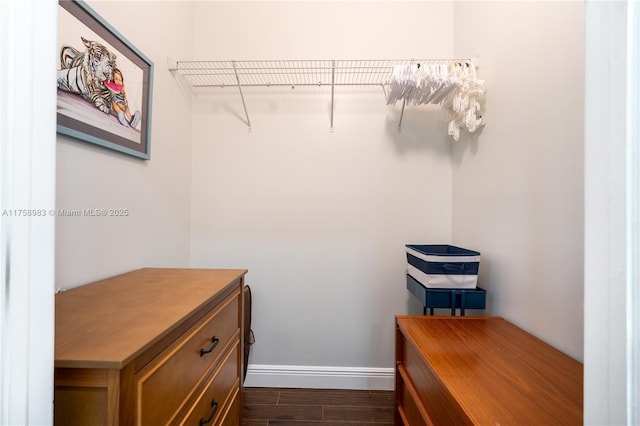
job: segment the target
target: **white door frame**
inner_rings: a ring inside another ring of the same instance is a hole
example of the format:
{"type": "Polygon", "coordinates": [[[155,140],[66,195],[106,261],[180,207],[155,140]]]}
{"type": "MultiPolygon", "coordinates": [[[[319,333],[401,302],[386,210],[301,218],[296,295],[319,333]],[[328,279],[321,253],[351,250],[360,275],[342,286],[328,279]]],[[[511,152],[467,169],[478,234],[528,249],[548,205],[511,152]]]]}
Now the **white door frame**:
{"type": "Polygon", "coordinates": [[[56,124],[56,89],[54,84],[57,65],[57,2],[32,0],[0,0],[0,161],[0,220],[0,287],[0,425],[48,425],[53,423],[54,304],[55,164],[56,124]]]}
{"type": "Polygon", "coordinates": [[[638,152],[640,141],[638,118],[640,114],[638,77],[640,57],[638,39],[640,35],[637,0],[606,2],[588,0],[585,5],[585,269],[584,422],[588,425],[609,425],[640,424],[639,407],[639,317],[640,312],[638,264],[640,256],[640,230],[638,218],[640,214],[640,156],[638,152]]]}

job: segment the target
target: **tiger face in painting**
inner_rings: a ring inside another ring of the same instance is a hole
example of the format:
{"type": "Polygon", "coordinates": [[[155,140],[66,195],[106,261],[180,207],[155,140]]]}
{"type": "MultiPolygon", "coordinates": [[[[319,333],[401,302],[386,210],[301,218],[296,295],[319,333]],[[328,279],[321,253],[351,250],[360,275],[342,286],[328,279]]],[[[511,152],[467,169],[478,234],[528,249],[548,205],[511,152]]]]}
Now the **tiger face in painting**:
{"type": "Polygon", "coordinates": [[[81,37],[86,48],[84,53],[70,46],[65,45],[61,48],[60,57],[60,68],[57,79],[57,85],[59,89],[80,95],[103,112],[109,113],[111,102],[111,95],[104,81],[113,81],[113,71],[116,67],[116,55],[111,52],[102,44],[81,37]]]}

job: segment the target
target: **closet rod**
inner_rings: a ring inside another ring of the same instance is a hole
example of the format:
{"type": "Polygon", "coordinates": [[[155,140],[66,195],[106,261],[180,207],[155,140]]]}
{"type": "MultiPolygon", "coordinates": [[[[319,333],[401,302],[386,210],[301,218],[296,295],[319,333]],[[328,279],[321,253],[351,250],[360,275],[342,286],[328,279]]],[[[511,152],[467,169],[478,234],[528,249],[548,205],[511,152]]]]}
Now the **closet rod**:
{"type": "MultiPolygon", "coordinates": [[[[406,59],[384,60],[266,60],[178,61],[168,58],[169,70],[181,76],[194,88],[216,88],[237,87],[241,98],[249,131],[251,126],[242,88],[259,87],[331,87],[331,105],[330,130],[333,131],[334,93],[336,87],[358,86],[367,87],[381,86],[384,90],[389,83],[394,65],[400,65],[468,63],[472,63],[471,59],[406,59]]],[[[403,103],[402,116],[405,109],[403,103]]],[[[401,115],[399,129],[402,121],[401,115]]]]}

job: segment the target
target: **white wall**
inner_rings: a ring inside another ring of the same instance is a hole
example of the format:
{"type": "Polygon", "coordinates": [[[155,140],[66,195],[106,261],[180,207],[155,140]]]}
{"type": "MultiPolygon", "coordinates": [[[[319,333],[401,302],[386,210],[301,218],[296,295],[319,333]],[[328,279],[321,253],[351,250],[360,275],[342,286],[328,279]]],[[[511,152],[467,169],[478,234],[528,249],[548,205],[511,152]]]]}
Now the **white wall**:
{"type": "Polygon", "coordinates": [[[155,2],[91,1],[89,5],[154,63],[151,145],[151,161],[145,161],[59,135],[57,146],[57,209],[127,208],[130,212],[128,217],[58,217],[56,221],[56,282],[58,288],[72,287],[105,277],[146,266],[189,266],[191,135],[191,98],[167,69],[167,56],[191,56],[193,5],[189,2],[155,2]]]}
{"type": "Polygon", "coordinates": [[[580,2],[455,2],[455,52],[457,56],[480,56],[480,74],[486,81],[486,126],[479,136],[464,139],[453,145],[453,242],[481,250],[480,284],[488,290],[488,313],[503,316],[575,358],[583,360],[583,288],[584,84],[584,5],[580,2]]]}
{"type": "MultiPolygon", "coordinates": [[[[264,89],[244,92],[253,130],[248,133],[240,99],[232,88],[198,92],[193,109],[192,223],[191,242],[192,267],[247,267],[254,297],[253,326],[256,336],[250,363],[267,369],[277,366],[301,366],[388,368],[392,387],[394,350],[394,314],[408,313],[411,302],[405,287],[404,243],[449,242],[451,229],[451,169],[445,125],[437,109],[405,110],[402,132],[398,133],[399,106],[387,107],[381,90],[344,90],[336,92],[334,133],[329,132],[330,92],[319,89],[310,93],[298,88],[284,91],[264,89]]],[[[415,57],[451,57],[452,49],[453,4],[441,2],[197,2],[195,13],[194,58],[203,60],[252,59],[394,59],[415,57]]],[[[273,376],[268,384],[292,384],[273,376]]]]}

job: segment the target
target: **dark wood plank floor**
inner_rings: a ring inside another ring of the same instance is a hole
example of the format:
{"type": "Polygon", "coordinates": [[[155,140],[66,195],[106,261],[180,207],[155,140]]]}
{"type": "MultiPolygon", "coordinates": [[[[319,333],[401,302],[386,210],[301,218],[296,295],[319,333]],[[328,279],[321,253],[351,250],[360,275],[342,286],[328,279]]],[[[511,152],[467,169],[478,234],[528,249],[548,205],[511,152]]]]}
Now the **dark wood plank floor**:
{"type": "Polygon", "coordinates": [[[306,425],[341,426],[377,426],[393,424],[394,402],[393,391],[345,390],[318,389],[268,388],[244,388],[243,419],[242,426],[302,426],[306,425]]]}

